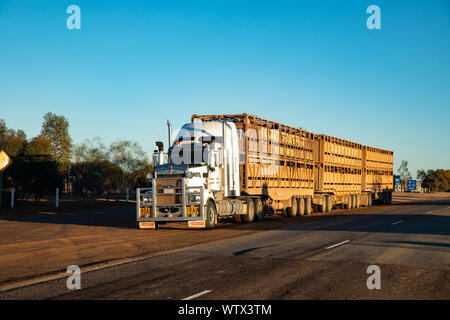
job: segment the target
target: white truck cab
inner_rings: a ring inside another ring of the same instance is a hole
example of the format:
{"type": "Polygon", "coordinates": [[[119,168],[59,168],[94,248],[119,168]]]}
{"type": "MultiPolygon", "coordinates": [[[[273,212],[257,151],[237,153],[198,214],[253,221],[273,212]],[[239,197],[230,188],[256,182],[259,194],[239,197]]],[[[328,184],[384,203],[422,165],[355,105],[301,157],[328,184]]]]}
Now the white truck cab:
{"type": "Polygon", "coordinates": [[[154,175],[151,188],[137,188],[137,220],[141,228],[157,228],[158,223],[164,223],[174,221],[187,221],[190,227],[213,227],[217,221],[217,215],[231,215],[244,211],[245,203],[236,199],[240,196],[239,154],[238,134],[235,124],[231,122],[224,122],[213,121],[209,122],[196,122],[184,124],[169,147],[167,153],[164,153],[162,142],[157,143],[159,149],[154,155],[154,175]]]}

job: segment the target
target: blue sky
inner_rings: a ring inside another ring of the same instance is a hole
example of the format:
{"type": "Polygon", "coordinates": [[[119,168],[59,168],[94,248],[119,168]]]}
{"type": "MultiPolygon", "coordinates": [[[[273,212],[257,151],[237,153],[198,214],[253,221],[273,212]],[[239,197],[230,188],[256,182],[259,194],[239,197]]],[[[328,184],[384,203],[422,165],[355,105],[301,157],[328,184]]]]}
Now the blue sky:
{"type": "Polygon", "coordinates": [[[170,119],[176,128],[189,121],[191,114],[250,113],[318,133],[325,133],[364,144],[393,150],[395,154],[395,172],[402,160],[408,160],[413,174],[420,168],[450,168],[450,2],[445,0],[419,1],[266,1],[262,0],[192,1],[126,1],[0,0],[0,115],[10,127],[24,129],[29,138],[39,133],[43,115],[49,111],[66,116],[70,122],[70,132],[75,143],[97,136],[107,144],[118,139],[136,140],[150,155],[157,140],[167,141],[166,119],[170,119]],[[76,3],[81,9],[81,30],[69,30],[66,26],[66,7],[76,3]],[[372,3],[381,8],[381,30],[370,30],[366,28],[367,8],[372,3]]]}

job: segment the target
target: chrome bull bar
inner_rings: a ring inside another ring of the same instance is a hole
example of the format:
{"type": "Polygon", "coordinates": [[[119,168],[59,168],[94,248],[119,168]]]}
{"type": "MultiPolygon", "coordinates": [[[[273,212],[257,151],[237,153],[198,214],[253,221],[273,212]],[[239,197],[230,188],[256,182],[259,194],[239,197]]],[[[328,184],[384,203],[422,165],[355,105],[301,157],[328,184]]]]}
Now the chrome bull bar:
{"type": "Polygon", "coordinates": [[[199,187],[188,187],[185,183],[185,178],[152,178],[152,188],[136,188],[136,213],[138,222],[176,222],[206,220],[204,212],[203,186],[199,187]],[[174,201],[169,203],[163,203],[157,200],[163,196],[173,196],[175,200],[181,196],[181,202],[174,201]],[[181,185],[174,184],[166,185],[157,185],[156,182],[167,181],[181,181],[181,185]],[[151,201],[144,201],[145,196],[148,191],[151,191],[151,201]],[[187,212],[187,209],[195,208],[198,207],[198,214],[187,212]],[[191,201],[191,196],[200,196],[199,201],[191,201]],[[194,193],[194,189],[200,190],[194,193]]]}

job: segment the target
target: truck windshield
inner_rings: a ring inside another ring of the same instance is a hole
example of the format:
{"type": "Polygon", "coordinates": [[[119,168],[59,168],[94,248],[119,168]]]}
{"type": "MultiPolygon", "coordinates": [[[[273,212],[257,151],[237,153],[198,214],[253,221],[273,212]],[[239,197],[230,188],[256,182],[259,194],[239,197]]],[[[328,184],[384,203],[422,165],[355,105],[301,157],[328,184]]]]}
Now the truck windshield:
{"type": "Polygon", "coordinates": [[[209,147],[206,145],[202,145],[199,143],[193,143],[176,144],[169,149],[168,156],[169,163],[178,164],[186,164],[190,166],[197,166],[204,165],[208,163],[208,159],[209,147]]]}

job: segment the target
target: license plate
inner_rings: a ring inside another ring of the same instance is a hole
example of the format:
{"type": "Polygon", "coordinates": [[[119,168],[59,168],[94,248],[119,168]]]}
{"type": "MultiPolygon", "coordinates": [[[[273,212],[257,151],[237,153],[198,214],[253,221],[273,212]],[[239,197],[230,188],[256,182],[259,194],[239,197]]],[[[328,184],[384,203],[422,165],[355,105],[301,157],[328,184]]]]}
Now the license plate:
{"type": "Polygon", "coordinates": [[[199,207],[197,206],[187,206],[186,209],[186,214],[188,215],[195,214],[195,215],[199,214],[199,207]]]}
{"type": "Polygon", "coordinates": [[[166,194],[171,194],[175,193],[175,189],[163,189],[163,193],[166,194]]]}
{"type": "Polygon", "coordinates": [[[140,216],[149,215],[151,214],[151,207],[141,207],[140,210],[140,216]]]}

